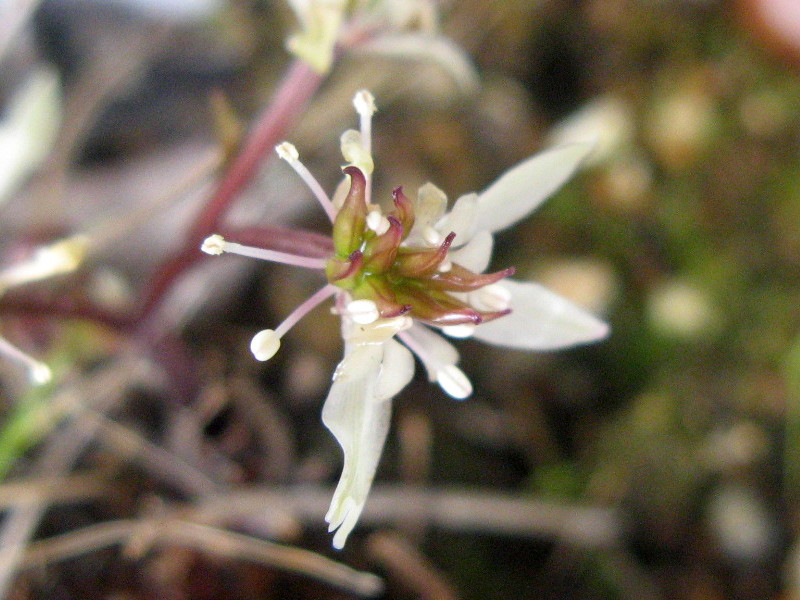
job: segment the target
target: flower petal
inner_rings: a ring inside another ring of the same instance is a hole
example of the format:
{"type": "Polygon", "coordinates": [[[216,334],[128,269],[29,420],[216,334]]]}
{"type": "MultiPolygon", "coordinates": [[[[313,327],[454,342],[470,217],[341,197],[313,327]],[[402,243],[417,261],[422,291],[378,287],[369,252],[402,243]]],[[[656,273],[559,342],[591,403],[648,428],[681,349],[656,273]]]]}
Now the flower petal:
{"type": "Polygon", "coordinates": [[[492,232],[504,229],[521,219],[533,211],[569,179],[593,148],[590,144],[576,143],[553,148],[536,155],[513,168],[502,176],[478,197],[477,221],[481,228],[492,232]]]}
{"type": "Polygon", "coordinates": [[[37,169],[51,150],[62,119],[62,108],[61,88],[57,72],[51,68],[37,68],[18,92],[11,97],[5,112],[5,117],[0,123],[0,156],[2,160],[0,171],[0,203],[5,202],[33,171],[37,169]]]}
{"type": "Polygon", "coordinates": [[[466,244],[472,238],[475,233],[477,224],[478,200],[478,196],[474,193],[470,193],[462,196],[457,199],[452,208],[435,226],[436,230],[444,237],[452,232],[456,234],[454,246],[460,246],[466,244]]]}
{"type": "Polygon", "coordinates": [[[503,347],[542,351],[558,349],[599,340],[607,335],[609,330],[608,325],[564,298],[535,283],[524,283],[507,279],[495,284],[504,288],[511,293],[511,314],[480,325],[475,329],[474,338],[503,347]]]}
{"type": "Polygon", "coordinates": [[[333,547],[341,549],[363,510],[380,458],[389,427],[391,415],[391,397],[405,387],[413,375],[413,358],[408,350],[391,339],[382,344],[348,344],[344,358],[337,368],[332,386],[322,412],[322,421],[336,438],[344,453],[344,462],[341,477],[333,496],[330,508],[325,518],[331,531],[337,530],[333,539],[333,547]]]}
{"type": "Polygon", "coordinates": [[[289,0],[290,6],[294,9],[301,26],[301,31],[289,37],[287,41],[287,48],[298,57],[304,60],[318,72],[325,74],[329,69],[333,60],[333,53],[346,7],[346,0],[289,0]]]}
{"type": "Polygon", "coordinates": [[[325,520],[329,523],[329,531],[338,530],[333,539],[334,548],[342,548],[348,535],[355,525],[364,506],[378,463],[389,427],[391,408],[391,400],[378,401],[375,396],[383,349],[383,345],[362,345],[352,347],[336,370],[335,378],[322,412],[323,423],[336,438],[344,453],[344,460],[342,473],[325,520]]]}
{"type": "Polygon", "coordinates": [[[448,256],[451,261],[475,273],[483,273],[488,267],[490,263],[493,247],[493,235],[487,231],[479,230],[468,243],[450,252],[448,256]]]}

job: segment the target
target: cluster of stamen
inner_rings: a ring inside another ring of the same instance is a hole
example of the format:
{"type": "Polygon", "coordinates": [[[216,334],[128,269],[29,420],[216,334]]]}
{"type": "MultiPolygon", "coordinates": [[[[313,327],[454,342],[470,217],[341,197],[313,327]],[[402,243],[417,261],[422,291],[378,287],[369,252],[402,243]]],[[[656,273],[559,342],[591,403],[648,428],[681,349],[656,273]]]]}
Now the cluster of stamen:
{"type": "MultiPolygon", "coordinates": [[[[486,274],[477,274],[451,260],[449,256],[456,234],[442,235],[429,224],[419,234],[409,238],[415,223],[415,206],[398,186],[392,193],[394,208],[386,214],[372,202],[371,116],[375,111],[374,99],[367,91],[356,93],[354,104],[360,116],[360,130],[348,130],[342,137],[342,154],[350,164],[343,170],[350,180],[350,189],[341,203],[332,201],[300,159],[296,148],[286,141],[278,145],[276,151],[306,183],[332,223],[333,255],[327,259],[247,246],[213,235],[205,240],[202,250],[210,254],[231,253],[325,271],[328,283],[300,305],[277,328],[260,331],[252,340],[251,349],[257,360],[268,360],[278,351],[282,337],[295,323],[328,298],[336,297],[336,312],[357,328],[346,335],[369,341],[383,341],[396,334],[408,345],[415,345],[412,336],[405,335],[414,320],[437,327],[451,337],[468,337],[479,324],[510,313],[507,293],[495,283],[512,274],[513,268],[486,274]]],[[[460,378],[452,378],[451,389],[468,390],[460,378]]],[[[418,356],[424,355],[424,350],[419,348],[418,356]]]]}
{"type": "Polygon", "coordinates": [[[419,321],[438,327],[473,326],[508,314],[509,308],[482,310],[471,305],[466,300],[467,294],[488,286],[512,274],[514,269],[507,269],[493,273],[477,274],[449,260],[448,255],[456,234],[450,232],[436,247],[410,246],[405,243],[414,224],[414,206],[399,187],[393,191],[394,209],[384,216],[377,208],[370,209],[365,199],[366,177],[356,166],[349,166],[343,170],[350,178],[350,189],[336,217],[333,227],[334,256],[327,262],[326,273],[330,283],[349,292],[355,300],[371,300],[377,307],[377,318],[392,318],[406,314],[419,321]]]}

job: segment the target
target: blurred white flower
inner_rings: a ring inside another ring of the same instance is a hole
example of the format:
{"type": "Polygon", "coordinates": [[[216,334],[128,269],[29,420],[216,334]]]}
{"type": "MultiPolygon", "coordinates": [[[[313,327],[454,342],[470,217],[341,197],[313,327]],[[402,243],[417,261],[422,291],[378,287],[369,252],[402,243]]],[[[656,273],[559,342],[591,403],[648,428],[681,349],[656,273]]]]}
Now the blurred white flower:
{"type": "Polygon", "coordinates": [[[326,73],[331,67],[337,45],[363,53],[414,62],[434,64],[448,73],[463,93],[473,93],[478,86],[475,68],[463,50],[452,41],[438,32],[438,8],[433,0],[357,0],[348,2],[344,0],[287,0],[300,24],[299,30],[288,38],[287,47],[294,55],[304,60],[318,73],[326,73]]]}
{"type": "Polygon", "coordinates": [[[351,164],[343,170],[351,181],[346,197],[331,200],[300,161],[295,147],[284,142],[276,150],[307,183],[334,224],[329,257],[299,256],[281,251],[243,246],[211,235],[202,246],[210,254],[231,252],[325,271],[328,283],[303,303],[279,327],[257,333],[250,347],[257,359],[266,360],[278,352],[281,337],[306,313],[333,296],[345,344],[345,357],[334,372],[333,383],[323,408],[323,420],[345,452],[343,472],[326,516],[336,549],[343,547],[362,510],[377,467],[390,422],[391,400],[413,378],[413,354],[422,362],[431,381],[437,382],[448,395],[461,400],[472,394],[471,382],[457,366],[459,355],[455,347],[434,330],[456,338],[472,336],[496,345],[527,350],[549,350],[595,341],[607,335],[607,325],[565,299],[536,284],[510,280],[513,269],[483,274],[490,261],[494,234],[528,215],[572,175],[591,147],[579,143],[549,150],[513,168],[481,194],[468,194],[458,199],[448,213],[446,195],[430,183],[421,187],[414,203],[398,188],[393,192],[394,209],[387,213],[371,202],[371,117],[375,110],[373,96],[362,90],[353,101],[361,120],[359,131],[351,130],[342,135],[342,153],[351,164]]]}
{"type": "Polygon", "coordinates": [[[33,72],[17,92],[13,95],[5,112],[5,117],[0,124],[0,203],[4,202],[46,158],[55,140],[61,120],[62,104],[60,85],[56,71],[50,68],[42,67],[33,72]]]}
{"type": "Polygon", "coordinates": [[[291,52],[311,65],[317,72],[324,73],[329,69],[333,59],[333,53],[338,37],[347,4],[346,0],[288,0],[289,4],[294,11],[300,23],[300,31],[289,37],[287,41],[287,47],[291,52]]]}
{"type": "MultiPolygon", "coordinates": [[[[30,258],[11,265],[0,271],[0,297],[10,288],[74,271],[82,262],[87,252],[89,241],[85,236],[77,235],[36,249],[30,258]]],[[[51,378],[51,372],[48,366],[25,353],[4,338],[0,336],[0,356],[17,363],[27,369],[30,382],[37,385],[47,383],[51,378]]]]}

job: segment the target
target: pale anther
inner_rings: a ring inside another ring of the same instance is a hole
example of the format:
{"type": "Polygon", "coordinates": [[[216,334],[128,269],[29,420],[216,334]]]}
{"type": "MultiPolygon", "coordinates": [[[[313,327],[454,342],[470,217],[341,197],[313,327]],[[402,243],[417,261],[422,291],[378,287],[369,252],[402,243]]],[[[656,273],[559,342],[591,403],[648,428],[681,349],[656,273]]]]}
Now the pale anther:
{"type": "Polygon", "coordinates": [[[467,324],[455,325],[442,327],[442,332],[449,337],[462,339],[472,336],[475,330],[476,326],[468,323],[467,324]]]}
{"type": "Polygon", "coordinates": [[[367,90],[360,90],[354,95],[353,104],[358,114],[371,116],[376,112],[375,97],[367,90]]]}
{"type": "Polygon", "coordinates": [[[289,142],[285,141],[275,146],[276,152],[281,159],[285,160],[290,163],[295,162],[299,160],[299,153],[295,146],[289,142]]]}
{"type": "Polygon", "coordinates": [[[438,268],[437,267],[438,272],[444,273],[448,272],[453,269],[452,268],[452,263],[451,261],[446,259],[440,264],[438,268]]]}
{"type": "Polygon", "coordinates": [[[52,371],[45,363],[35,362],[29,369],[29,378],[31,382],[36,385],[43,385],[50,382],[52,378],[52,371]]]}
{"type": "Polygon", "coordinates": [[[386,217],[382,214],[380,210],[373,210],[366,216],[366,223],[367,227],[378,235],[382,235],[388,231],[390,227],[390,223],[386,217]]]}
{"type": "Polygon", "coordinates": [[[273,357],[277,352],[280,347],[280,338],[274,330],[266,329],[257,333],[252,339],[250,346],[251,351],[256,359],[260,361],[265,361],[273,357]]]}
{"type": "Polygon", "coordinates": [[[204,240],[201,246],[201,250],[206,253],[212,255],[220,255],[224,253],[226,243],[223,237],[218,234],[213,234],[204,240]]]}
{"type": "Polygon", "coordinates": [[[347,313],[354,322],[361,325],[367,325],[373,323],[379,319],[380,313],[375,302],[368,299],[361,299],[350,302],[347,306],[347,313]]]}
{"type": "Polygon", "coordinates": [[[456,366],[451,364],[443,367],[437,371],[436,376],[437,381],[443,390],[454,399],[462,400],[471,395],[473,389],[471,383],[465,374],[456,366]]]}

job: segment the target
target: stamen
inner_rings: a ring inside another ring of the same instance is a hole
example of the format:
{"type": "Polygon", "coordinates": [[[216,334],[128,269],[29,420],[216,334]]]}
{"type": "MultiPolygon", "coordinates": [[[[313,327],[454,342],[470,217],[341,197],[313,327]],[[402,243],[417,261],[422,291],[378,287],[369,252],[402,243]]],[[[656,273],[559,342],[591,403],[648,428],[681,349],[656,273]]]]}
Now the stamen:
{"type": "Polygon", "coordinates": [[[28,370],[28,377],[32,384],[37,385],[42,385],[49,382],[52,377],[52,373],[49,367],[45,364],[33,358],[12,344],[7,340],[0,336],[0,353],[10,359],[20,364],[28,370]]]}
{"type": "MultiPolygon", "coordinates": [[[[372,116],[377,110],[374,97],[368,90],[360,90],[355,95],[353,101],[354,107],[360,118],[360,128],[362,145],[365,153],[371,157],[371,124],[372,116]]],[[[371,173],[366,173],[367,180],[366,193],[366,200],[368,204],[371,202],[371,179],[372,181],[371,173]]]]}
{"type": "Polygon", "coordinates": [[[368,90],[360,90],[355,95],[353,101],[354,107],[360,118],[360,127],[364,148],[367,152],[371,154],[371,122],[372,116],[377,110],[374,97],[368,90]]]}
{"type": "Polygon", "coordinates": [[[319,183],[316,179],[299,159],[299,154],[295,146],[288,142],[283,142],[275,147],[276,151],[279,157],[287,162],[303,180],[312,192],[322,207],[332,223],[335,219],[336,211],[330,199],[319,183]]]}
{"type": "Polygon", "coordinates": [[[307,314],[328,298],[336,293],[337,288],[329,284],[322,288],[302,303],[274,330],[266,329],[257,333],[252,340],[250,345],[251,351],[257,360],[264,361],[272,357],[278,350],[280,346],[280,339],[300,320],[307,314]]]}
{"type": "Polygon", "coordinates": [[[422,362],[429,374],[430,380],[438,383],[444,392],[455,399],[462,400],[471,395],[473,389],[468,377],[453,363],[444,363],[425,348],[411,331],[401,331],[397,335],[401,340],[422,362]]]}
{"type": "Polygon", "coordinates": [[[273,357],[277,352],[280,347],[280,338],[276,335],[274,330],[266,329],[257,333],[253,338],[250,345],[251,351],[256,359],[263,362],[273,357]]]}
{"type": "Polygon", "coordinates": [[[258,248],[227,241],[220,235],[214,234],[205,239],[201,247],[202,252],[213,255],[220,255],[224,252],[275,262],[312,269],[325,269],[327,259],[300,256],[273,250],[258,248]]]}

